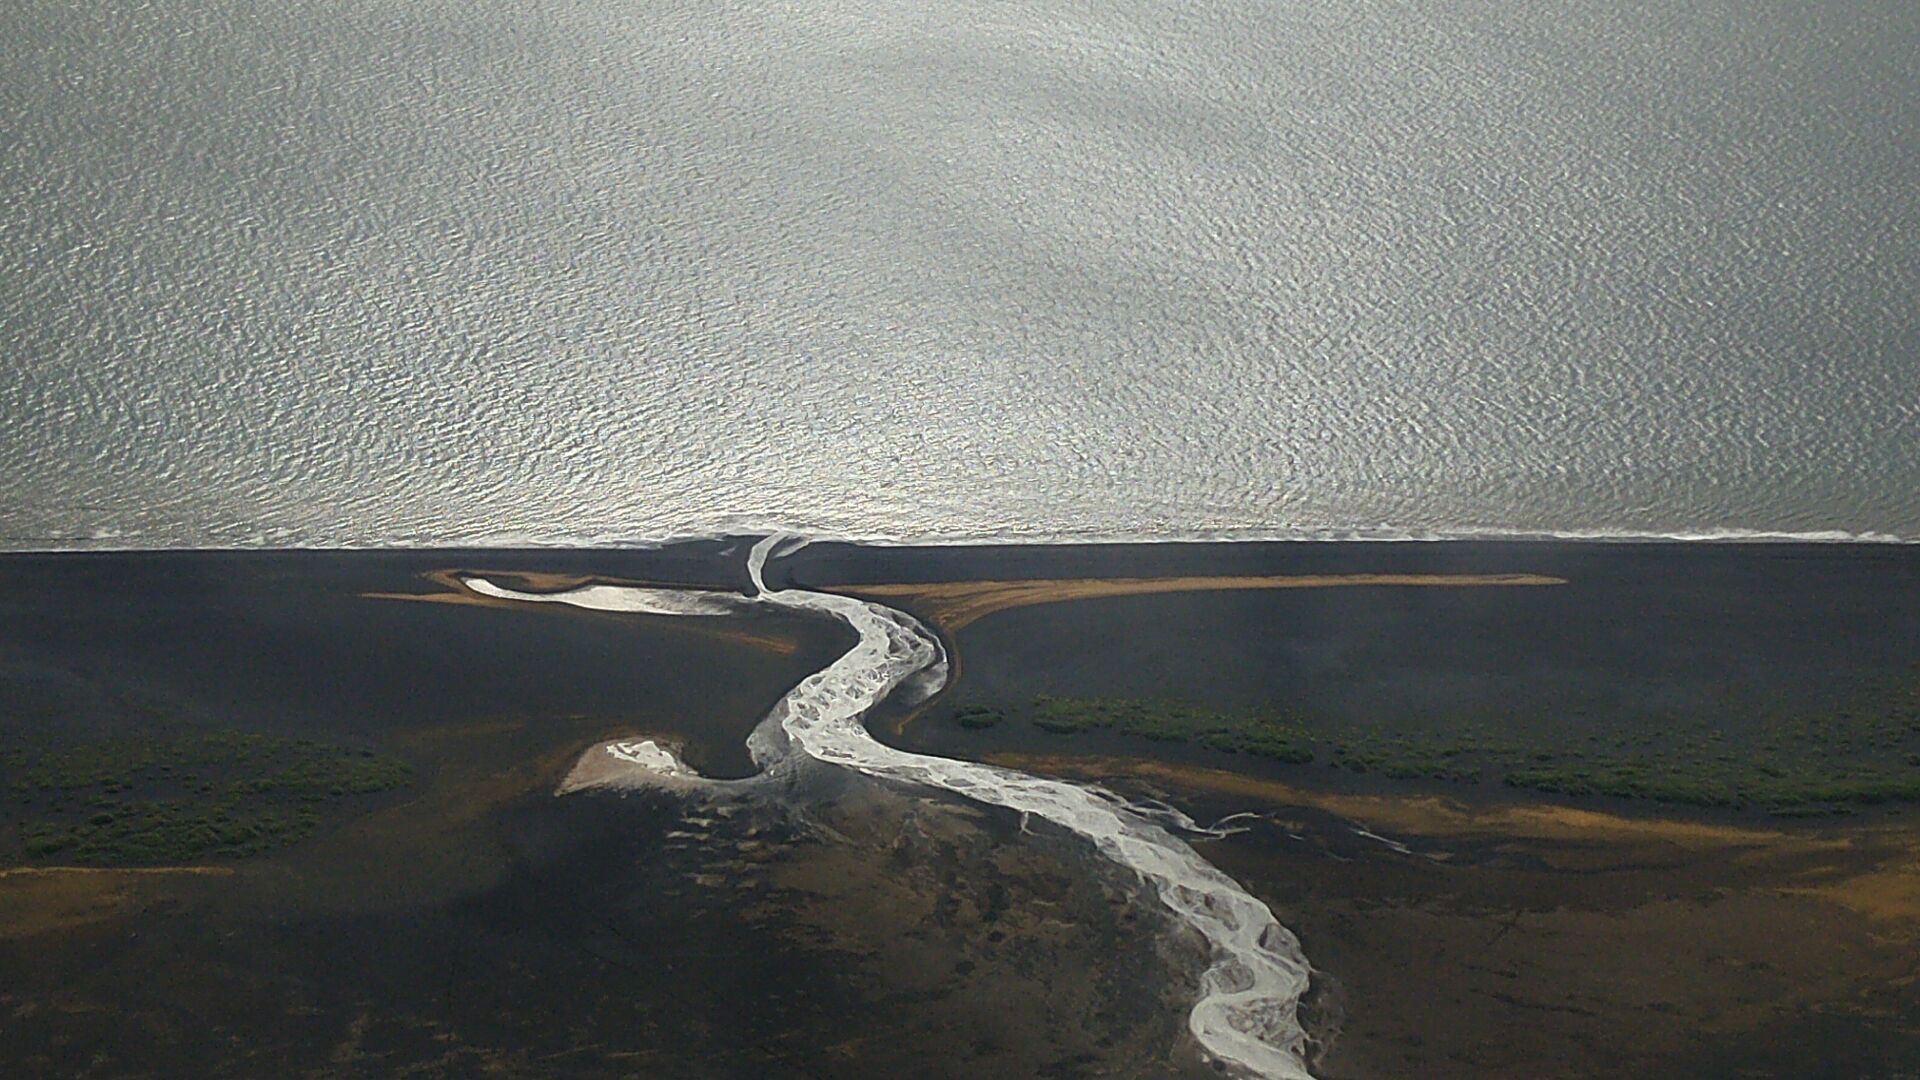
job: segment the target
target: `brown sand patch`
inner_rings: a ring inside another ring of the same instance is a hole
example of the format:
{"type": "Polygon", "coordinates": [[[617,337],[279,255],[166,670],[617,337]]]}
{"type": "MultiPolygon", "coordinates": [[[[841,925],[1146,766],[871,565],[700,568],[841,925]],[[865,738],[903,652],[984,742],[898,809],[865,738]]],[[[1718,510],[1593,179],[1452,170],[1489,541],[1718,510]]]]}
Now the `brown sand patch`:
{"type": "Polygon", "coordinates": [[[552,741],[537,750],[526,746],[527,723],[497,720],[419,729],[397,735],[395,742],[411,755],[432,763],[423,788],[409,798],[360,816],[277,863],[307,896],[327,906],[357,907],[398,902],[425,903],[482,889],[497,882],[509,867],[509,855],[488,834],[485,824],[501,806],[525,796],[550,793],[586,746],[631,727],[631,722],[605,718],[571,717],[553,721],[552,741]]]}
{"type": "Polygon", "coordinates": [[[1920,833],[1911,826],[1866,825],[1815,833],[1670,818],[1638,818],[1548,803],[1474,806],[1432,795],[1385,796],[1316,791],[1230,771],[1142,759],[1001,753],[985,759],[1010,768],[1087,779],[1127,776],[1173,787],[1243,797],[1278,805],[1312,807],[1371,828],[1411,836],[1521,842],[1531,856],[1552,869],[1575,872],[1598,871],[1629,865],[1644,869],[1676,867],[1711,858],[1726,866],[1766,867],[1772,877],[1771,892],[1829,902],[1876,921],[1885,932],[1905,939],[1920,936],[1920,833]]]}
{"type": "Polygon", "coordinates": [[[1347,1007],[1344,1030],[1319,1074],[1332,1078],[1385,1076],[1582,1077],[1688,1075],[1801,1075],[1830,1057],[1846,1075],[1876,1075],[1874,1054],[1898,1055],[1920,1017],[1912,992],[1920,930],[1920,833],[1912,826],[1863,825],[1802,831],[1736,823],[1633,817],[1553,804],[1472,805],[1436,796],[1323,792],[1238,773],[1128,758],[1001,754],[989,760],[1028,771],[1085,779],[1139,778],[1156,787],[1298,810],[1281,828],[1206,844],[1206,857],[1268,902],[1338,984],[1347,1007]],[[1351,846],[1350,824],[1409,840],[1414,855],[1351,846]]]}
{"type": "Polygon", "coordinates": [[[1002,753],[987,756],[989,761],[1012,768],[1085,778],[1124,775],[1190,789],[1248,797],[1276,804],[1313,807],[1364,824],[1411,835],[1504,837],[1564,841],[1660,841],[1692,848],[1776,846],[1787,841],[1816,848],[1843,848],[1847,841],[1765,829],[1677,819],[1628,817],[1552,804],[1533,804],[1474,807],[1451,799],[1427,795],[1391,796],[1322,792],[1226,770],[1123,757],[1083,757],[1002,753]]]}
{"type": "Polygon", "coordinates": [[[1111,578],[999,580],[833,586],[834,590],[863,596],[900,598],[913,603],[950,633],[997,611],[1031,605],[1110,597],[1208,591],[1357,587],[1414,587],[1467,588],[1562,585],[1566,579],[1526,573],[1473,575],[1369,573],[1365,574],[1242,576],[1184,576],[1153,578],[1111,578]]]}
{"type": "Polygon", "coordinates": [[[202,875],[209,876],[226,876],[234,873],[233,868],[195,865],[114,868],[69,866],[21,867],[0,868],[0,880],[16,877],[45,876],[90,876],[202,875]]]}
{"type": "Polygon", "coordinates": [[[232,868],[199,865],[117,869],[74,867],[17,867],[0,869],[0,938],[20,938],[75,928],[115,918],[132,907],[142,881],[181,876],[230,876],[232,868]]]}
{"type": "Polygon", "coordinates": [[[1860,874],[1844,877],[1832,883],[1785,890],[1797,894],[1817,898],[1849,908],[1883,924],[1897,924],[1910,936],[1920,929],[1920,843],[1909,837],[1906,850],[1907,859],[1860,874]]]}
{"type": "MultiPolygon", "coordinates": [[[[673,587],[657,583],[613,577],[564,575],[529,571],[472,571],[450,568],[432,571],[421,576],[441,586],[444,591],[424,593],[364,592],[358,595],[365,599],[446,604],[523,611],[530,605],[508,599],[481,595],[466,588],[458,579],[463,573],[507,582],[519,592],[556,593],[592,585],[653,588],[673,587]]],[[[715,625],[715,619],[681,617],[675,627],[691,634],[727,641],[782,656],[795,654],[800,643],[790,637],[749,631],[728,625],[715,625]]],[[[634,613],[605,612],[556,603],[538,606],[564,616],[625,618],[634,613]]]]}

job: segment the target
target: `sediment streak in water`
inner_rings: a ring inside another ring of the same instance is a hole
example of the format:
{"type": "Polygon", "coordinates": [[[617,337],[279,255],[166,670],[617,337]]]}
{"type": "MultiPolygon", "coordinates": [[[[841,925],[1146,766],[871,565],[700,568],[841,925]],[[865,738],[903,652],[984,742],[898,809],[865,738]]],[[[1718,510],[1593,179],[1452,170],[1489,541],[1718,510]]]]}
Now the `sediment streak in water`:
{"type": "MultiPolygon", "coordinates": [[[[1149,885],[1175,918],[1206,940],[1210,958],[1188,1026],[1205,1053],[1230,1066],[1259,1077],[1306,1078],[1305,1037],[1296,1013],[1311,970],[1294,935],[1277,922],[1268,907],[1146,815],[1096,789],[973,762],[909,753],[876,742],[863,725],[865,714],[904,685],[923,698],[938,690],[946,678],[946,657],[938,638],[910,615],[881,605],[830,593],[766,587],[762,571],[778,537],[756,544],[747,565],[757,591],[754,602],[837,618],[857,631],[857,643],[833,663],[794,686],[749,737],[750,751],[769,777],[788,773],[809,759],[895,781],[930,786],[1053,823],[1090,842],[1101,855],[1131,870],[1149,885]]],[[[591,594],[578,589],[580,606],[614,610],[712,612],[723,594],[709,593],[668,602],[669,590],[635,588],[625,601],[609,592],[619,586],[594,586],[591,594]]],[[[524,594],[469,577],[466,585],[493,597],[574,603],[575,593],[524,594]]]]}

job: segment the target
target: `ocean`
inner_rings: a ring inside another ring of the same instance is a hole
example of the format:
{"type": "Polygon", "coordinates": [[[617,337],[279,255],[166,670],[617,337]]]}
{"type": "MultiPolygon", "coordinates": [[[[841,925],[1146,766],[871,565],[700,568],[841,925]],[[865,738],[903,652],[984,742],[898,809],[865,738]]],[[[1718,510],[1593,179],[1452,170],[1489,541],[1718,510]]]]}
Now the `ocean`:
{"type": "Polygon", "coordinates": [[[1920,6],[1904,0],[1810,3],[1061,2],[441,2],[170,0],[143,5],[15,0],[0,23],[0,549],[608,544],[765,529],[899,541],[1518,535],[1920,539],[1920,6]]]}

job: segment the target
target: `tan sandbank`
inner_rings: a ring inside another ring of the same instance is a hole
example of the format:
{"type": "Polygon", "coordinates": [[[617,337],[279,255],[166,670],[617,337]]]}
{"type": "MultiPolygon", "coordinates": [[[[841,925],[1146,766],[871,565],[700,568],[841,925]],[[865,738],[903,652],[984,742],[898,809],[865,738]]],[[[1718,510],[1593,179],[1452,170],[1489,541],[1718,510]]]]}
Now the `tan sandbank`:
{"type": "Polygon", "coordinates": [[[1534,839],[1658,839],[1691,847],[1716,847],[1769,844],[1793,835],[1781,831],[1685,820],[1628,817],[1546,803],[1476,807],[1435,795],[1368,795],[1320,791],[1228,770],[1159,761],[1147,758],[996,753],[985,759],[1002,766],[1084,778],[1123,775],[1183,788],[1248,797],[1270,803],[1313,807],[1362,823],[1412,835],[1441,836],[1495,835],[1534,839]]]}
{"type": "Polygon", "coordinates": [[[1549,803],[1528,803],[1475,806],[1433,795],[1375,795],[1319,791],[1225,770],[1136,758],[998,753],[985,760],[1010,768],[1078,779],[1136,778],[1172,788],[1242,797],[1277,806],[1311,807],[1377,830],[1408,836],[1526,842],[1545,864],[1568,871],[1597,870],[1628,863],[1640,866],[1685,862],[1716,855],[1742,864],[1778,864],[1777,892],[1825,900],[1884,923],[1895,923],[1903,937],[1920,933],[1920,827],[1876,824],[1802,832],[1671,818],[1632,817],[1549,803]]]}
{"type": "Polygon", "coordinates": [[[199,875],[224,876],[234,873],[230,867],[195,865],[141,867],[107,867],[57,866],[25,866],[0,868],[0,880],[21,877],[61,876],[70,875],[131,876],[152,875],[199,875]]]}
{"type": "Polygon", "coordinates": [[[60,866],[0,868],[0,939],[19,938],[57,931],[67,931],[120,916],[132,908],[143,882],[185,876],[225,877],[233,873],[231,868],[198,865],[116,869],[60,866]]]}
{"type": "MultiPolygon", "coordinates": [[[[464,587],[459,577],[466,574],[511,582],[518,591],[550,593],[595,585],[660,588],[662,584],[614,577],[565,575],[530,571],[470,571],[455,567],[426,572],[422,577],[441,586],[443,591],[422,593],[368,592],[357,594],[366,599],[437,603],[524,611],[529,605],[508,599],[485,596],[464,587]]],[[[799,649],[799,642],[789,637],[743,630],[720,621],[682,619],[675,626],[693,634],[733,642],[779,655],[791,655],[799,649]]],[[[584,617],[619,615],[562,605],[539,605],[555,613],[584,617]]]]}
{"type": "Polygon", "coordinates": [[[878,598],[898,598],[912,603],[950,633],[995,612],[1030,605],[1099,598],[1184,592],[1274,589],[1306,589],[1362,587],[1470,588],[1563,585],[1566,579],[1536,574],[1395,574],[1367,573],[1330,575],[1184,576],[1149,578],[1069,578],[1002,581],[997,580],[831,586],[834,591],[878,598]]]}

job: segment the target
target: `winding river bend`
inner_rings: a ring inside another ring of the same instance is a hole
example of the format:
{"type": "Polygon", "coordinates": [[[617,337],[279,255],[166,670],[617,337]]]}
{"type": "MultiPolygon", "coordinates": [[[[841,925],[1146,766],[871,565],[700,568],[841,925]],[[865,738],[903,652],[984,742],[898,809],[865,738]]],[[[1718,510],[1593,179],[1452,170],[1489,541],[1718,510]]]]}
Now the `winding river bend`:
{"type": "Polygon", "coordinates": [[[1269,908],[1156,821],[1153,812],[1131,807],[1100,790],[984,764],[905,752],[875,741],[863,723],[868,712],[899,690],[923,700],[939,690],[947,678],[947,657],[938,637],[907,613],[852,597],[793,588],[768,589],[763,568],[782,540],[771,536],[753,546],[747,566],[757,593],[749,598],[719,592],[597,585],[560,593],[524,593],[470,575],[461,581],[476,593],[511,600],[563,603],[587,608],[675,615],[719,615],[742,603],[764,604],[838,619],[856,631],[857,643],[838,659],[793,687],[749,737],[749,748],[766,781],[778,780],[809,762],[823,762],[895,782],[932,787],[1053,823],[1087,841],[1103,856],[1139,875],[1173,916],[1207,942],[1210,964],[1200,977],[1200,994],[1189,1015],[1189,1029],[1205,1053],[1243,1075],[1277,1078],[1307,1078],[1306,1037],[1296,1014],[1311,971],[1295,936],[1277,922],[1269,908]]]}

